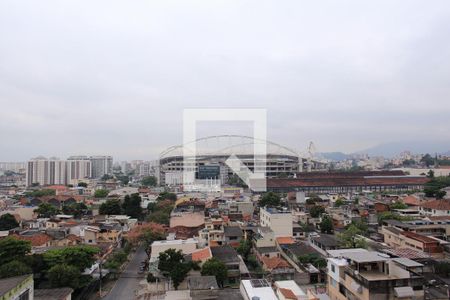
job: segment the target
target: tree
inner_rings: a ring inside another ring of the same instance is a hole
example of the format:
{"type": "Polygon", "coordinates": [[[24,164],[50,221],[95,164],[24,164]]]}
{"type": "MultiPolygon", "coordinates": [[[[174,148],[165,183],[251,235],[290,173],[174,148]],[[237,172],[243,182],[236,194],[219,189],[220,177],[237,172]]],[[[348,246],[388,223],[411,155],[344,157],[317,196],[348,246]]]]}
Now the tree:
{"type": "Polygon", "coordinates": [[[157,185],[157,178],[154,176],[148,176],[144,177],[141,181],[141,185],[146,186],[151,186],[153,187],[157,185]]]}
{"type": "Polygon", "coordinates": [[[398,209],[405,209],[409,207],[405,204],[401,202],[396,202],[392,204],[391,203],[390,208],[391,210],[398,209]]]}
{"type": "Polygon", "coordinates": [[[360,231],[361,233],[359,234],[366,236],[368,232],[368,225],[366,221],[361,220],[359,221],[352,221],[352,223],[346,226],[345,229],[347,229],[352,225],[356,226],[360,231]]]}
{"type": "Polygon", "coordinates": [[[101,178],[102,181],[106,181],[114,178],[113,176],[108,174],[104,174],[101,178]]]}
{"type": "Polygon", "coordinates": [[[298,223],[301,227],[304,232],[314,232],[315,230],[315,229],[314,225],[307,223],[302,223],[300,220],[298,223]]]}
{"type": "Polygon", "coordinates": [[[300,263],[304,265],[308,264],[312,264],[313,265],[317,268],[322,268],[326,267],[327,264],[325,259],[324,259],[317,254],[315,253],[309,253],[311,254],[306,254],[298,256],[297,258],[300,263]]]}
{"type": "Polygon", "coordinates": [[[122,212],[120,201],[116,199],[111,199],[109,200],[108,200],[104,203],[101,204],[99,210],[99,214],[104,215],[120,215],[122,212]]]}
{"type": "Polygon", "coordinates": [[[77,185],[78,187],[82,187],[87,188],[88,184],[85,182],[79,182],[77,185]]]}
{"type": "Polygon", "coordinates": [[[176,201],[177,199],[177,198],[176,194],[168,192],[163,192],[159,194],[156,200],[158,201],[162,201],[167,200],[176,201]]]}
{"type": "Polygon", "coordinates": [[[155,211],[147,217],[147,221],[156,223],[160,224],[169,225],[170,219],[170,215],[162,211],[155,211]]]}
{"type": "Polygon", "coordinates": [[[322,220],[319,226],[322,233],[326,233],[329,234],[333,233],[333,228],[334,230],[333,223],[333,222],[330,216],[326,215],[323,215],[322,218],[322,220]]]}
{"type": "Polygon", "coordinates": [[[150,259],[150,245],[154,242],[152,241],[161,240],[165,238],[165,228],[160,224],[149,222],[151,223],[142,223],[144,224],[134,226],[128,234],[127,239],[131,244],[135,246],[139,244],[139,243],[143,243],[147,254],[150,259]]]}
{"type": "Polygon", "coordinates": [[[450,262],[446,261],[440,261],[442,262],[437,262],[434,266],[435,273],[447,278],[450,277],[450,262]]]}
{"type": "Polygon", "coordinates": [[[0,266],[8,262],[15,260],[21,261],[31,250],[31,242],[19,240],[13,237],[7,237],[0,240],[0,266]]]}
{"type": "Polygon", "coordinates": [[[243,239],[242,239],[237,249],[236,249],[238,253],[242,256],[245,261],[247,261],[247,260],[252,248],[252,244],[251,241],[243,239]]]}
{"type": "Polygon", "coordinates": [[[53,189],[42,189],[40,190],[29,192],[26,193],[26,196],[33,197],[53,196],[56,195],[56,191],[53,189]]]}
{"type": "Polygon", "coordinates": [[[156,223],[161,224],[169,225],[170,215],[171,212],[174,206],[172,201],[170,200],[165,200],[157,202],[156,206],[153,212],[150,213],[147,218],[147,221],[156,223]]]}
{"type": "Polygon", "coordinates": [[[94,264],[95,260],[95,255],[99,252],[98,248],[90,246],[76,246],[72,247],[68,247],[61,249],[51,249],[44,253],[44,259],[50,267],[63,264],[72,266],[76,268],[81,272],[90,267],[94,264]]]}
{"type": "Polygon", "coordinates": [[[316,200],[312,198],[308,198],[306,201],[306,204],[309,205],[316,205],[316,200]]]}
{"type": "Polygon", "coordinates": [[[76,218],[79,218],[87,213],[88,209],[88,208],[85,203],[79,202],[81,203],[73,203],[68,205],[64,205],[62,210],[64,214],[71,215],[72,215],[76,218]]]}
{"type": "Polygon", "coordinates": [[[363,238],[359,236],[363,233],[356,225],[352,224],[350,224],[346,230],[338,235],[339,242],[342,247],[345,248],[367,248],[367,243],[364,238],[363,238]]]}
{"type": "Polygon", "coordinates": [[[0,231],[10,230],[19,226],[19,224],[16,220],[14,216],[8,213],[5,214],[0,216],[0,231]]]}
{"type": "Polygon", "coordinates": [[[220,287],[223,287],[224,283],[227,278],[227,269],[224,263],[215,258],[211,258],[203,264],[201,271],[201,275],[204,276],[215,276],[218,283],[220,287]]]}
{"type": "Polygon", "coordinates": [[[322,206],[314,205],[316,206],[311,207],[309,211],[311,216],[311,217],[316,218],[318,217],[325,212],[325,208],[322,206]]]}
{"type": "Polygon", "coordinates": [[[433,165],[435,161],[434,161],[433,157],[429,154],[428,153],[426,154],[422,157],[421,162],[425,164],[428,168],[431,165],[433,165]]]}
{"type": "Polygon", "coordinates": [[[434,178],[435,173],[434,172],[433,170],[429,170],[427,174],[427,177],[430,178],[434,178]]]}
{"type": "Polygon", "coordinates": [[[184,280],[191,268],[191,264],[184,261],[184,257],[181,250],[176,251],[175,249],[169,249],[159,254],[158,268],[164,276],[169,277],[172,281],[174,288],[177,289],[180,283],[184,280]]]}
{"type": "Polygon", "coordinates": [[[259,202],[260,207],[270,206],[275,207],[280,206],[281,204],[281,200],[279,195],[275,193],[271,192],[269,192],[264,194],[259,202]]]}
{"type": "Polygon", "coordinates": [[[446,196],[447,192],[442,190],[438,190],[440,191],[436,191],[435,194],[436,199],[442,199],[446,196]]]}
{"type": "Polygon", "coordinates": [[[441,176],[442,177],[437,177],[431,178],[431,180],[425,184],[424,189],[425,195],[428,197],[436,197],[436,193],[442,189],[450,186],[450,176],[445,177],[441,176]]]}
{"type": "Polygon", "coordinates": [[[335,207],[339,207],[345,204],[343,200],[341,199],[337,199],[335,202],[335,206],[334,204],[335,207]]]}
{"type": "Polygon", "coordinates": [[[158,268],[163,274],[167,274],[172,270],[175,265],[184,261],[184,257],[181,251],[182,250],[176,250],[172,248],[160,253],[159,256],[158,268]]]}
{"type": "Polygon", "coordinates": [[[117,179],[122,182],[123,185],[127,185],[129,183],[130,179],[130,177],[126,175],[119,175],[121,176],[117,176],[117,179]]]}
{"type": "Polygon", "coordinates": [[[414,219],[411,217],[406,216],[402,216],[397,213],[391,212],[383,212],[379,214],[378,215],[378,221],[381,225],[384,220],[392,220],[405,221],[409,221],[414,219]]]}
{"type": "Polygon", "coordinates": [[[69,286],[76,290],[79,286],[80,288],[80,283],[81,271],[74,266],[69,265],[65,264],[59,264],[55,265],[48,270],[47,275],[51,285],[51,287],[56,288],[61,287],[65,287],[69,286]]]}
{"type": "Polygon", "coordinates": [[[227,183],[232,186],[236,186],[246,188],[248,187],[244,181],[236,174],[232,174],[232,175],[228,177],[227,183]]]}
{"type": "Polygon", "coordinates": [[[126,195],[124,199],[124,203],[122,205],[123,212],[124,214],[133,218],[141,218],[142,214],[141,201],[141,197],[136,193],[130,196],[126,195]]]}
{"type": "Polygon", "coordinates": [[[109,192],[108,190],[104,189],[97,189],[94,194],[94,197],[97,198],[104,198],[108,196],[109,192]]]}
{"type": "Polygon", "coordinates": [[[47,203],[42,203],[40,204],[39,204],[38,208],[33,211],[37,213],[38,213],[39,216],[45,218],[50,218],[54,216],[59,213],[59,211],[56,207],[51,204],[47,203]]]}
{"type": "Polygon", "coordinates": [[[20,261],[16,260],[14,260],[0,266],[0,278],[5,278],[10,277],[19,276],[27,274],[32,274],[33,272],[31,268],[24,263],[20,261]]]}

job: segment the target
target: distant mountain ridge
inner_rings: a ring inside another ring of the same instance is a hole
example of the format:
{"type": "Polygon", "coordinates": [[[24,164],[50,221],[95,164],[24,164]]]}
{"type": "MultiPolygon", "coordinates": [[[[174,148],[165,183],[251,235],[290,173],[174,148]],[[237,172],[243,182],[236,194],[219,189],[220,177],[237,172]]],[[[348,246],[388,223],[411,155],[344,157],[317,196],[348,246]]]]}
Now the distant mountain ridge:
{"type": "Polygon", "coordinates": [[[366,153],[370,156],[383,156],[387,158],[391,158],[399,154],[404,151],[410,151],[416,154],[423,154],[428,153],[434,155],[435,153],[439,154],[450,153],[450,141],[442,141],[438,142],[434,141],[408,141],[404,142],[394,142],[381,144],[367,149],[366,150],[355,152],[358,154],[366,153]]]}
{"type": "Polygon", "coordinates": [[[318,156],[322,157],[328,160],[335,161],[341,161],[349,158],[351,156],[342,152],[322,152],[324,153],[319,153],[318,156]]]}
{"type": "Polygon", "coordinates": [[[363,150],[348,154],[339,151],[333,152],[328,152],[318,153],[317,156],[333,161],[340,161],[351,158],[354,155],[367,154],[372,157],[377,156],[382,156],[386,158],[392,158],[398,155],[404,151],[409,151],[414,154],[423,154],[428,153],[432,155],[438,154],[450,156],[450,141],[444,141],[440,142],[432,141],[407,141],[405,142],[395,142],[385,143],[363,150]]]}

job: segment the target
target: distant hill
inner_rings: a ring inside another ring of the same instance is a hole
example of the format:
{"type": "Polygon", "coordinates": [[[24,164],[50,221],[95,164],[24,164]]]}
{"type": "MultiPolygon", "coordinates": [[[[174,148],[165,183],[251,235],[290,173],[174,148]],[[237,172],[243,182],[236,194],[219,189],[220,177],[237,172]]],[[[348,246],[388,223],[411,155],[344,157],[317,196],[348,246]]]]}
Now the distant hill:
{"type": "Polygon", "coordinates": [[[323,153],[319,153],[318,157],[319,156],[332,161],[341,161],[346,159],[350,156],[346,154],[341,152],[325,152],[323,153]]]}
{"type": "Polygon", "coordinates": [[[404,151],[411,151],[412,153],[421,154],[428,153],[432,154],[439,153],[446,153],[450,154],[450,141],[427,141],[414,141],[394,142],[382,144],[372,147],[362,151],[358,151],[357,154],[366,153],[370,156],[383,156],[389,158],[393,157],[399,154],[404,151]]]}

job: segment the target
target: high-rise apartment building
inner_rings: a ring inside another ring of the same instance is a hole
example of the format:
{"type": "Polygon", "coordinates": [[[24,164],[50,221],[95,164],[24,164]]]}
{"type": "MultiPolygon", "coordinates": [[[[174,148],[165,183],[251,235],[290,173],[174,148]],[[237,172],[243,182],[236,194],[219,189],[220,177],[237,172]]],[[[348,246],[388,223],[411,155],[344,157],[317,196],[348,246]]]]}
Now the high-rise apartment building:
{"type": "Polygon", "coordinates": [[[37,157],[27,162],[26,175],[26,180],[28,187],[35,183],[39,183],[40,185],[67,184],[67,169],[66,162],[62,161],[57,158],[52,158],[48,159],[44,157],[37,157]]]}
{"type": "Polygon", "coordinates": [[[65,160],[60,160],[56,158],[52,158],[48,159],[44,157],[37,157],[27,162],[26,167],[26,180],[28,187],[35,183],[42,185],[51,185],[55,184],[62,185],[66,185],[76,180],[88,178],[100,178],[106,174],[112,174],[112,156],[96,156],[92,157],[82,156],[72,156],[65,160]]]}
{"type": "Polygon", "coordinates": [[[105,175],[107,174],[112,176],[113,158],[110,156],[92,156],[89,158],[91,162],[91,174],[92,178],[100,178],[105,175]]]}
{"type": "Polygon", "coordinates": [[[91,178],[92,176],[91,161],[88,159],[70,159],[67,161],[68,171],[67,169],[68,177],[68,183],[72,182],[72,180],[76,180],[86,178],[91,178]]]}
{"type": "Polygon", "coordinates": [[[26,167],[26,163],[24,162],[0,162],[0,171],[12,171],[18,173],[22,173],[25,171],[26,167]]]}

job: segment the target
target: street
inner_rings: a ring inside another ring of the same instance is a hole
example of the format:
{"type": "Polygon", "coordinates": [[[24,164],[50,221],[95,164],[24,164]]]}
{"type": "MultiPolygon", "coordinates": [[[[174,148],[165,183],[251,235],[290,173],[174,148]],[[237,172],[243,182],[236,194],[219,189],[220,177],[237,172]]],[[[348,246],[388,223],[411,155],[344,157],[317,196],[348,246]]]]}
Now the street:
{"type": "Polygon", "coordinates": [[[141,260],[142,261],[148,258],[144,250],[144,247],[140,246],[135,253],[133,257],[129,263],[121,274],[110,293],[102,299],[109,300],[131,300],[135,299],[135,291],[138,286],[139,281],[143,279],[145,274],[138,274],[138,272],[141,260]]]}

